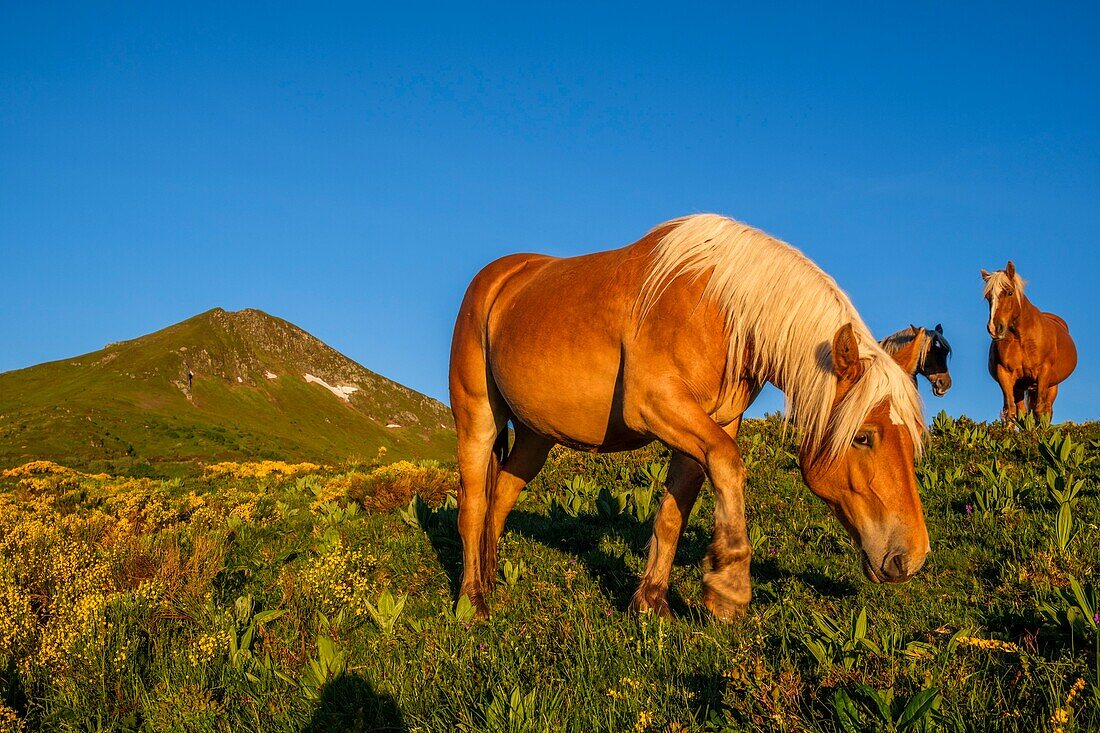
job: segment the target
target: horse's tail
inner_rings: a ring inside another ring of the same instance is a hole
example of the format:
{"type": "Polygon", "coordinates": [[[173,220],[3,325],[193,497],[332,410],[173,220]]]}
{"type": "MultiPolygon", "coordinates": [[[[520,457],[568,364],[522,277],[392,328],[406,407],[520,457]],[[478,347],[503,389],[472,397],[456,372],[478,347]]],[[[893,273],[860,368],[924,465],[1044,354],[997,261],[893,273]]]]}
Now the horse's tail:
{"type": "Polygon", "coordinates": [[[495,440],[487,463],[485,481],[486,511],[484,521],[484,527],[481,535],[482,587],[487,589],[491,588],[496,576],[496,560],[497,554],[495,544],[497,540],[494,528],[494,506],[496,499],[496,489],[502,465],[507,459],[509,451],[509,432],[506,424],[495,440]]]}
{"type": "MultiPolygon", "coordinates": [[[[486,470],[486,480],[485,487],[490,509],[494,500],[495,490],[502,464],[507,460],[509,449],[509,432],[506,425],[500,432],[495,440],[486,470]]],[[[487,524],[491,524],[491,511],[486,518],[487,524]]]]}

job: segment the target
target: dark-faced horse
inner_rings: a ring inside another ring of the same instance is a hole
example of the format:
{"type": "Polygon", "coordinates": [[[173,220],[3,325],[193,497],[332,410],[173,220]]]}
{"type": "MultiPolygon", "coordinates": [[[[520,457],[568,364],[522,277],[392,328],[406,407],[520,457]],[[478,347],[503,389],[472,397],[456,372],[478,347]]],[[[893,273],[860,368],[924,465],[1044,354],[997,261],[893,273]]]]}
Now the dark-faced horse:
{"type": "Polygon", "coordinates": [[[461,480],[458,525],[464,550],[461,590],[483,615],[496,574],[498,538],[522,488],[540,471],[553,444],[589,451],[625,451],[659,440],[673,451],[665,493],[655,518],[647,566],[631,605],[667,615],[667,586],[677,544],[706,475],[716,490],[715,524],[704,576],[704,603],[723,620],[743,612],[750,599],[750,545],[746,531],[744,496],[746,469],[735,440],[742,414],[767,381],[786,393],[789,416],[801,430],[800,467],[809,489],[827,503],[854,539],[865,575],[873,582],[904,582],[921,567],[930,548],[913,466],[924,430],[919,399],[910,375],[917,349],[910,347],[890,358],[874,339],[850,301],[833,280],[796,249],[744,224],[716,215],[694,215],[661,224],[629,247],[569,258],[520,253],[492,262],[473,279],[462,303],[454,332],[449,376],[451,403],[456,422],[461,480]],[[508,449],[508,423],[514,427],[514,444],[508,449]]]}
{"type": "Polygon", "coordinates": [[[941,397],[950,389],[952,383],[948,367],[948,359],[951,353],[951,346],[943,334],[942,324],[937,324],[934,329],[929,330],[912,325],[885,338],[880,343],[888,354],[893,354],[915,341],[918,354],[913,376],[915,381],[917,373],[922,375],[930,382],[934,396],[941,397]]]}
{"type": "Polygon", "coordinates": [[[1053,404],[1058,394],[1058,386],[1076,369],[1077,351],[1066,322],[1055,314],[1040,311],[1024,294],[1024,280],[1017,274],[1013,262],[1009,261],[1005,269],[990,273],[981,269],[984,284],[983,294],[989,303],[987,330],[992,340],[989,353],[989,372],[1002,389],[1003,397],[1002,418],[1006,420],[1022,416],[1029,411],[1048,420],[1053,417],[1053,404]]]}

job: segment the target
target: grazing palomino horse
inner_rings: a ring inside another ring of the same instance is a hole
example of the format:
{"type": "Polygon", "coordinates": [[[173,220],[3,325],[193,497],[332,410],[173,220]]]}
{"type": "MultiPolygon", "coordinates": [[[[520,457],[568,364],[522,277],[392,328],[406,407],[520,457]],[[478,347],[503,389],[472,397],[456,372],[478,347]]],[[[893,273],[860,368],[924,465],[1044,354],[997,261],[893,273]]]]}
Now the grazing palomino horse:
{"type": "Polygon", "coordinates": [[[991,273],[981,269],[982,278],[985,282],[983,294],[990,304],[990,314],[987,329],[992,339],[989,354],[989,372],[1001,387],[1003,394],[1002,418],[1006,420],[1022,416],[1029,410],[1041,417],[1051,418],[1059,384],[1073,372],[1077,363],[1077,352],[1066,323],[1060,316],[1040,311],[1024,294],[1024,282],[1016,272],[1013,262],[1009,261],[1005,269],[991,273]]]}
{"type": "Polygon", "coordinates": [[[947,364],[951,351],[951,346],[943,335],[942,324],[937,324],[934,329],[928,330],[912,325],[883,339],[880,344],[888,354],[897,353],[900,349],[913,342],[917,342],[918,354],[913,374],[914,381],[918,373],[922,375],[930,382],[934,396],[941,397],[950,389],[952,383],[947,364]]]}
{"type": "Polygon", "coordinates": [[[873,582],[901,582],[920,569],[930,548],[913,468],[923,428],[919,398],[910,373],[917,349],[910,347],[891,358],[883,351],[837,284],[799,251],[748,226],[718,215],[702,214],[665,222],[628,247],[570,258],[520,253],[492,262],[473,279],[460,308],[453,338],[449,377],[451,404],[457,427],[460,482],[458,528],[464,548],[461,590],[485,616],[485,595],[495,584],[498,538],[522,488],[537,475],[554,443],[592,452],[630,451],[658,439],[672,450],[666,490],[655,519],[646,570],[632,602],[633,609],[668,614],[667,586],[677,544],[706,475],[716,491],[715,527],[704,576],[704,603],[722,620],[743,612],[750,599],[749,556],[743,493],[747,471],[735,440],[742,414],[767,381],[786,392],[789,415],[801,429],[800,467],[806,484],[828,504],[855,541],[866,576],[873,582]],[[514,426],[514,443],[508,451],[508,422],[514,426]]]}

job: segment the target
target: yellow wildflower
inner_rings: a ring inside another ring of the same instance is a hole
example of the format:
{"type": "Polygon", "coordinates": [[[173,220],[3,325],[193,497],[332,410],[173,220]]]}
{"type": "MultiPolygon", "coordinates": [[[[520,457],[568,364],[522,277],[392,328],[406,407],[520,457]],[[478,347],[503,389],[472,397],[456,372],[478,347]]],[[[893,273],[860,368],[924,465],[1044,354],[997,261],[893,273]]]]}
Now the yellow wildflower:
{"type": "Polygon", "coordinates": [[[306,594],[312,598],[326,615],[331,615],[345,609],[358,616],[368,615],[365,603],[371,595],[369,573],[377,564],[377,560],[373,555],[357,550],[349,550],[340,543],[309,560],[305,568],[297,572],[298,584],[306,594]]]}
{"type": "Polygon", "coordinates": [[[1006,642],[998,640],[977,638],[964,636],[959,639],[959,643],[968,646],[972,646],[983,649],[990,650],[1001,651],[1009,653],[1021,653],[1021,648],[1016,644],[1012,642],[1006,642]]]}
{"type": "Polygon", "coordinates": [[[204,470],[204,476],[208,478],[219,477],[242,478],[260,478],[275,474],[283,476],[292,476],[300,474],[313,473],[321,469],[320,465],[307,462],[292,464],[282,461],[242,462],[224,462],[206,466],[204,470]]]}
{"type": "Polygon", "coordinates": [[[0,733],[22,733],[25,729],[24,723],[18,716],[15,711],[7,707],[0,701],[0,733]]]}
{"type": "Polygon", "coordinates": [[[19,648],[30,642],[36,628],[35,618],[28,598],[15,581],[10,572],[6,572],[0,569],[0,658],[10,657],[19,648]]]}
{"type": "Polygon", "coordinates": [[[1049,721],[1050,726],[1055,733],[1062,733],[1064,724],[1068,723],[1070,719],[1071,704],[1075,698],[1085,685],[1085,680],[1083,677],[1078,679],[1070,689],[1061,707],[1057,708],[1052,714],[1049,721]]]}

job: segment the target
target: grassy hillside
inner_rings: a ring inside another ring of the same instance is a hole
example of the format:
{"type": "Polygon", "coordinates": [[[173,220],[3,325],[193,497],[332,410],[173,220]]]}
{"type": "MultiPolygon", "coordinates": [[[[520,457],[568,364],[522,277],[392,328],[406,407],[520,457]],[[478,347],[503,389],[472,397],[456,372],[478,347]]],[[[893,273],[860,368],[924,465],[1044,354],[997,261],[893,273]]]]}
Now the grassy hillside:
{"type": "Polygon", "coordinates": [[[755,596],[745,619],[718,624],[702,609],[700,561],[710,537],[714,499],[707,489],[689,524],[673,572],[673,621],[627,613],[627,604],[643,565],[664,450],[600,457],[558,450],[509,519],[492,619],[474,623],[452,604],[460,569],[452,471],[429,463],[317,471],[315,466],[227,465],[187,480],[159,481],[83,475],[49,466],[29,466],[0,479],[0,730],[241,731],[804,731],[1094,731],[1100,729],[1100,638],[1097,631],[1100,554],[1100,425],[1014,431],[940,416],[918,470],[933,549],[925,568],[905,586],[867,584],[841,526],[799,480],[792,438],[776,420],[746,422],[740,441],[750,470],[747,491],[755,596]],[[414,491],[425,500],[405,508],[414,491]]]}
{"type": "Polygon", "coordinates": [[[392,457],[443,458],[453,457],[454,435],[450,413],[444,405],[365,369],[292,324],[256,310],[233,312],[215,309],[147,336],[111,345],[87,355],[0,374],[0,467],[40,458],[96,469],[165,472],[187,462],[253,458],[282,458],[331,462],[354,456],[372,457],[384,446],[392,457]],[[347,402],[319,383],[306,381],[307,373],[333,387],[357,387],[347,402]]]}

